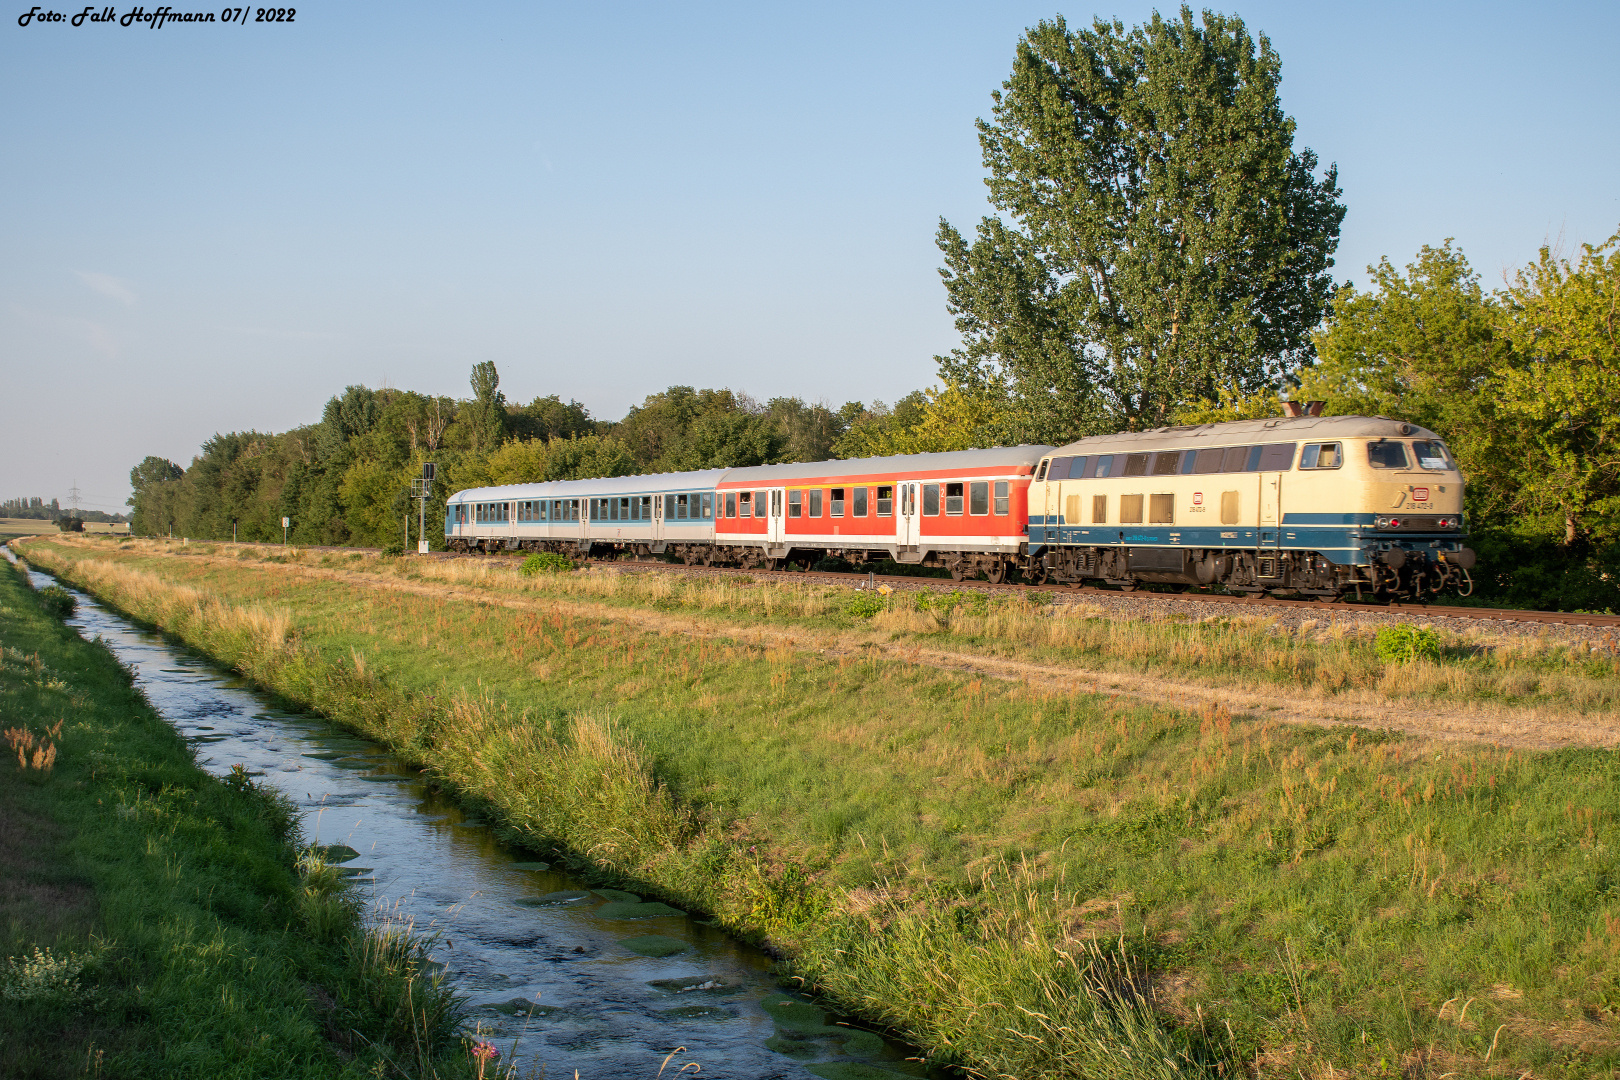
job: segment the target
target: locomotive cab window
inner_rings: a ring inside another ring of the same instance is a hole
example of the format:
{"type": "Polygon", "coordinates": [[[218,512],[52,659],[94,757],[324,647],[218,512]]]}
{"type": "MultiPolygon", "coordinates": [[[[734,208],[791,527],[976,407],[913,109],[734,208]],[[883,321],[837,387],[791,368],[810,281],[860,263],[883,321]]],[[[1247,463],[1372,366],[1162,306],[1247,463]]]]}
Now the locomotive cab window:
{"type": "Polygon", "coordinates": [[[1419,465],[1423,470],[1440,471],[1454,468],[1444,445],[1437,440],[1418,440],[1411,444],[1419,465]]]}
{"type": "Polygon", "coordinates": [[[1341,445],[1335,441],[1331,443],[1314,443],[1306,444],[1301,453],[1299,465],[1299,469],[1336,469],[1342,465],[1341,445]]]}
{"type": "Polygon", "coordinates": [[[1050,464],[1050,459],[1045,459],[1041,461],[1035,476],[1035,482],[1044,481],[1050,464]]]}
{"type": "Polygon", "coordinates": [[[1009,503],[1010,481],[996,481],[994,485],[994,513],[998,516],[1006,516],[1009,512],[1009,503]]]}
{"type": "Polygon", "coordinates": [[[923,489],[923,515],[928,516],[937,516],[940,512],[940,484],[924,484],[923,489]]]}
{"type": "Polygon", "coordinates": [[[894,490],[892,486],[878,486],[876,493],[876,514],[880,517],[891,517],[893,512],[893,494],[894,490]]]}
{"type": "Polygon", "coordinates": [[[813,518],[820,518],[823,514],[823,491],[819,488],[809,491],[809,516],[813,518]]]}
{"type": "Polygon", "coordinates": [[[1050,467],[1046,477],[1046,481],[1061,481],[1069,478],[1071,464],[1075,459],[1071,457],[1059,457],[1051,459],[1050,467]]]}
{"type": "Polygon", "coordinates": [[[969,514],[976,516],[985,516],[989,514],[989,482],[972,482],[969,486],[969,514]]]}
{"type": "Polygon", "coordinates": [[[964,492],[964,483],[948,483],[944,485],[945,491],[945,514],[954,516],[963,514],[964,492]]]}
{"type": "Polygon", "coordinates": [[[1369,464],[1375,469],[1406,469],[1410,466],[1404,443],[1380,440],[1371,442],[1367,446],[1369,464]]]}
{"type": "Polygon", "coordinates": [[[844,516],[845,494],[845,488],[831,488],[830,493],[830,513],[833,518],[840,518],[844,516]]]}

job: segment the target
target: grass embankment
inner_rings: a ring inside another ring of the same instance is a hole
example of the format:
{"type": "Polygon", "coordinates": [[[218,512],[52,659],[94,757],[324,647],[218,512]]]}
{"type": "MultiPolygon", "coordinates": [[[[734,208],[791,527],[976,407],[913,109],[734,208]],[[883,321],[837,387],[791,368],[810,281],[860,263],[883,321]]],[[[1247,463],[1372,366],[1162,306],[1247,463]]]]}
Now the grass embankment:
{"type": "MultiPolygon", "coordinates": [[[[451,580],[440,595],[377,588],[376,583],[160,556],[148,547],[36,540],[29,551],[127,609],[192,641],[264,683],[384,739],[492,809],[532,845],[563,845],[581,861],[781,944],[816,984],[938,1054],[994,1075],[1195,1075],[1225,1061],[1262,1075],[1585,1076],[1620,1065],[1620,769],[1611,750],[1534,753],[1407,739],[1365,730],[1288,727],[1216,707],[1194,713],[953,674],[918,664],[749,641],[766,624],[843,633],[854,620],[801,587],[673,585],[579,575],[535,586],[485,571],[480,602],[451,580]],[[633,611],[698,612],[730,637],[702,636],[628,617],[633,611]],[[1134,978],[1103,958],[1122,940],[1134,978]],[[243,611],[264,611],[250,632],[243,611]]],[[[1416,685],[1382,672],[1365,640],[1191,625],[1116,631],[1084,619],[989,609],[937,617],[933,609],[888,614],[936,620],[934,629],[892,629],[994,650],[1030,645],[1117,665],[1155,661],[1110,653],[1110,641],[1205,652],[1218,682],[1291,677],[1239,666],[1288,657],[1304,693],[1312,671],[1366,671],[1365,692],[1416,685]]],[[[1545,645],[1453,643],[1424,693],[1534,673],[1541,702],[1577,713],[1613,700],[1614,662],[1545,645]]]]}
{"type": "Polygon", "coordinates": [[[357,904],[335,870],[301,853],[291,807],[241,773],[221,782],[199,769],[183,739],[151,709],[107,647],[82,640],[48,611],[53,597],[35,594],[10,566],[0,566],[0,752],[0,1075],[10,1078],[79,1076],[276,1078],[364,1076],[388,1058],[416,1075],[468,1073],[454,1030],[458,1017],[453,997],[420,973],[420,946],[397,928],[365,931],[357,904]]]}

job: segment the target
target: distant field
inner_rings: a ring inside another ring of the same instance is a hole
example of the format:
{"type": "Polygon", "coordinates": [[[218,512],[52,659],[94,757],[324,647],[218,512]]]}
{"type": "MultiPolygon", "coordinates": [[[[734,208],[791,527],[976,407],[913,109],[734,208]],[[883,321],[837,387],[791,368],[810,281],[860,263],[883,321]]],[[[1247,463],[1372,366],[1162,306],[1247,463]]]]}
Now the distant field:
{"type": "MultiPolygon", "coordinates": [[[[0,536],[9,535],[30,535],[53,534],[58,532],[55,523],[51,520],[27,518],[0,518],[0,536]]],[[[112,533],[127,534],[129,530],[128,524],[119,524],[92,522],[85,522],[85,533],[112,533]]]]}

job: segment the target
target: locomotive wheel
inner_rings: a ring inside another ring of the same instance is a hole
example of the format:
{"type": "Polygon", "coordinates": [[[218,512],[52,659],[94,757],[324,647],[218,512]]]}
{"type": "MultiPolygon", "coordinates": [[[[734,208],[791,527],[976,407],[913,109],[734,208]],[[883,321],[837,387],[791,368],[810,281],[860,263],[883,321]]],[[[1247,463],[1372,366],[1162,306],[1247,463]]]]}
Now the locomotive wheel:
{"type": "Polygon", "coordinates": [[[1050,569],[1042,562],[1025,571],[1023,576],[1027,584],[1038,587],[1047,584],[1050,579],[1050,569]]]}

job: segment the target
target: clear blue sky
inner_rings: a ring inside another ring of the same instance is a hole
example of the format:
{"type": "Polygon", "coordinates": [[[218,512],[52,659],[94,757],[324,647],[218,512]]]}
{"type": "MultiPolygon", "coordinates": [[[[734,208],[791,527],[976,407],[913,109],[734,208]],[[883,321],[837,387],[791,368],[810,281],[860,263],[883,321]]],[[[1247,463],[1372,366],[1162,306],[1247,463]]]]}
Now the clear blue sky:
{"type": "MultiPolygon", "coordinates": [[[[933,380],[932,356],[954,345],[932,238],[941,215],[967,230],[986,209],[973,119],[986,114],[1022,30],[1060,10],[1074,24],[1102,15],[1141,23],[1150,4],[945,3],[777,4],[310,4],[288,25],[129,27],[16,24],[31,4],[13,1],[0,19],[0,199],[0,496],[61,497],[76,478],[90,508],[121,508],[131,465],[151,453],[185,464],[215,430],[280,430],[317,419],[325,399],[353,382],[466,396],[472,363],[495,360],[509,400],[556,392],[614,420],[647,394],[677,383],[830,401],[892,399],[933,380]]],[[[1284,60],[1283,100],[1304,145],[1339,167],[1348,209],[1335,274],[1358,282],[1380,256],[1406,263],[1421,245],[1453,237],[1491,284],[1547,242],[1599,242],[1620,228],[1620,4],[1267,3],[1220,7],[1270,36],[1284,60]]]]}

